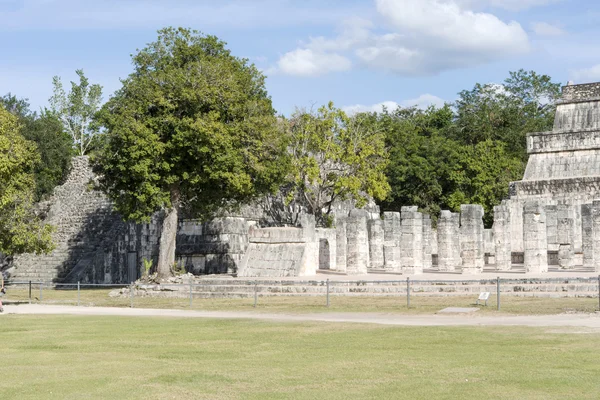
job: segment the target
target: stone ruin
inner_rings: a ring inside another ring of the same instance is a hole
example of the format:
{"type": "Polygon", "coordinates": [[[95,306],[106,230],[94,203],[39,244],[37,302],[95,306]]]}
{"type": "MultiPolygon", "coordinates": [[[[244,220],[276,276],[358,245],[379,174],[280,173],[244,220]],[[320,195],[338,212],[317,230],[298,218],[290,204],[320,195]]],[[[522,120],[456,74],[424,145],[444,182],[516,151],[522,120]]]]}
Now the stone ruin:
{"type": "MultiPolygon", "coordinates": [[[[510,183],[509,198],[494,208],[494,226],[484,230],[482,206],[462,205],[459,213],[443,210],[434,229],[431,218],[412,206],[403,206],[399,212],[382,212],[374,205],[362,210],[349,207],[347,202],[335,206],[334,228],[316,228],[313,216],[301,215],[299,227],[264,227],[266,215],[257,207],[245,207],[237,214],[207,222],[181,220],[178,227],[176,258],[192,274],[235,274],[240,277],[279,277],[314,276],[319,270],[354,275],[385,273],[412,275],[430,272],[477,275],[486,272],[518,272],[536,274],[554,271],[600,272],[600,83],[564,86],[562,99],[557,106],[554,128],[549,132],[530,133],[527,137],[529,161],[522,181],[510,183]]],[[[144,259],[157,260],[161,218],[158,213],[149,224],[124,223],[104,195],[89,187],[94,178],[86,157],[75,157],[68,180],[54,191],[47,213],[47,222],[57,227],[54,238],[58,248],[49,255],[21,255],[14,259],[10,274],[13,280],[112,283],[128,283],[141,277],[144,259]]]]}

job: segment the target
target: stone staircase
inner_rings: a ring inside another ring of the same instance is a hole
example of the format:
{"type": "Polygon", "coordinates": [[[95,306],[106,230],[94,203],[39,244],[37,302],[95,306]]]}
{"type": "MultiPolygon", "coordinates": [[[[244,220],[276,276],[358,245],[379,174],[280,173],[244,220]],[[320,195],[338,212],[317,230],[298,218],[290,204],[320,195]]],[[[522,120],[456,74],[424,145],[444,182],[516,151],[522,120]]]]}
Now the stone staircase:
{"type": "Polygon", "coordinates": [[[114,230],[114,226],[121,224],[120,218],[112,209],[111,202],[101,193],[91,189],[90,184],[93,176],[87,157],[74,157],[71,171],[65,183],[57,188],[49,202],[50,206],[45,222],[56,227],[53,236],[55,248],[50,254],[26,254],[16,257],[13,264],[16,268],[10,279],[16,281],[56,282],[64,279],[81,260],[91,257],[102,245],[108,235],[114,230]]]}

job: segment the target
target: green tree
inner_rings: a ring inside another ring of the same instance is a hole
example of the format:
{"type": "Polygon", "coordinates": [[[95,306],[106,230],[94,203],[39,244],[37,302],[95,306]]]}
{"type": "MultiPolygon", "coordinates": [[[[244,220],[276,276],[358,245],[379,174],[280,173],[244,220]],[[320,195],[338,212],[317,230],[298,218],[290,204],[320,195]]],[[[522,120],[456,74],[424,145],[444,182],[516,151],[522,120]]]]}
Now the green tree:
{"type": "MultiPolygon", "coordinates": [[[[367,114],[360,114],[350,117],[330,103],[314,112],[297,111],[287,123],[288,149],[291,156],[291,167],[287,185],[283,188],[284,202],[294,209],[302,209],[315,216],[318,225],[327,227],[330,223],[330,215],[334,202],[352,199],[359,208],[366,205],[370,198],[382,199],[386,197],[390,188],[385,175],[385,169],[388,161],[385,149],[385,134],[371,120],[374,116],[367,114]]],[[[294,220],[281,222],[294,223],[294,220]]]]}
{"type": "Polygon", "coordinates": [[[264,193],[276,190],[285,173],[285,164],[280,161],[284,148],[274,111],[265,87],[264,76],[246,60],[234,57],[218,38],[182,28],[167,28],[159,31],[158,39],[133,56],[134,72],[122,81],[123,86],[102,108],[98,120],[106,129],[103,147],[94,162],[103,189],[114,202],[118,211],[128,220],[147,221],[156,211],[163,210],[165,214],[161,233],[157,271],[162,278],[168,276],[175,259],[175,245],[178,217],[182,211],[196,217],[207,218],[219,209],[253,199],[264,193]]]}
{"type": "Polygon", "coordinates": [[[86,155],[96,135],[99,131],[97,126],[93,123],[93,117],[99,109],[102,101],[102,87],[97,84],[90,84],[88,79],[85,76],[83,70],[77,70],[76,72],[79,78],[79,84],[71,81],[71,89],[68,96],[64,89],[60,77],[56,76],[53,79],[54,94],[50,99],[51,110],[63,125],[64,129],[71,137],[79,155],[86,155]]]}
{"type": "Polygon", "coordinates": [[[527,159],[526,146],[526,134],[530,132],[543,131],[552,129],[556,107],[556,103],[560,94],[560,84],[552,82],[551,78],[546,75],[540,75],[533,71],[520,70],[516,72],[511,72],[503,84],[478,84],[470,91],[465,90],[459,93],[459,99],[455,102],[456,116],[454,127],[447,132],[450,137],[464,144],[474,145],[480,142],[488,140],[497,140],[505,143],[507,152],[518,157],[525,163],[527,159]]]}
{"type": "Polygon", "coordinates": [[[520,159],[507,153],[505,144],[499,141],[487,140],[473,145],[462,146],[458,152],[458,161],[449,178],[452,183],[451,192],[447,193],[447,203],[450,209],[458,211],[461,204],[481,204],[485,210],[484,220],[486,227],[491,227],[493,220],[493,207],[499,204],[502,199],[507,197],[509,184],[514,178],[516,170],[520,173],[522,164],[520,159]]]}
{"type": "Polygon", "coordinates": [[[39,159],[35,143],[27,140],[19,133],[20,129],[18,118],[7,111],[0,104],[0,252],[8,255],[12,255],[26,252],[46,252],[52,249],[51,233],[52,229],[49,225],[44,225],[37,219],[32,211],[34,181],[33,170],[39,159]]]}
{"type": "Polygon", "coordinates": [[[453,122],[453,113],[448,105],[438,109],[431,107],[425,110],[414,108],[398,108],[394,110],[385,110],[377,116],[378,123],[386,135],[386,140],[390,161],[386,173],[391,186],[390,194],[382,203],[382,207],[387,210],[399,210],[404,205],[416,205],[423,211],[433,215],[438,214],[441,209],[450,207],[448,197],[454,189],[455,184],[450,178],[457,168],[461,149],[460,144],[444,136],[444,132],[453,122]]]}
{"type": "Polygon", "coordinates": [[[72,148],[73,142],[69,135],[64,132],[62,125],[55,115],[47,110],[42,110],[39,114],[30,110],[27,100],[18,98],[10,93],[0,98],[0,105],[4,106],[6,110],[17,116],[21,127],[20,132],[26,139],[35,142],[40,156],[40,162],[36,163],[33,171],[35,182],[35,200],[39,201],[52,192],[55,187],[62,183],[69,169],[73,152],[72,148]]]}

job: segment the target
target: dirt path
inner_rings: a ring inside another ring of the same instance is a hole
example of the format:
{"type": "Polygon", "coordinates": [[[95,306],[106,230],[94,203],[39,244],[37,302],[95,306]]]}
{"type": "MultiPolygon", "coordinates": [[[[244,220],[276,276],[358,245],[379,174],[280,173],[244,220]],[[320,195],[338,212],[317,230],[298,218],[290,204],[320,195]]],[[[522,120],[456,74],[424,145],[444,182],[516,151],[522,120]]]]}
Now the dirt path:
{"type": "Polygon", "coordinates": [[[159,317],[196,318],[246,319],[299,322],[306,321],[361,323],[407,326],[523,326],[546,327],[576,327],[589,328],[600,331],[600,315],[594,314],[569,314],[534,316],[508,316],[470,315],[408,315],[377,313],[330,313],[308,314],[272,314],[255,312],[235,311],[203,311],[131,308],[58,306],[54,305],[33,305],[5,306],[4,315],[10,314],[29,315],[78,315],[101,316],[136,316],[159,317]]]}

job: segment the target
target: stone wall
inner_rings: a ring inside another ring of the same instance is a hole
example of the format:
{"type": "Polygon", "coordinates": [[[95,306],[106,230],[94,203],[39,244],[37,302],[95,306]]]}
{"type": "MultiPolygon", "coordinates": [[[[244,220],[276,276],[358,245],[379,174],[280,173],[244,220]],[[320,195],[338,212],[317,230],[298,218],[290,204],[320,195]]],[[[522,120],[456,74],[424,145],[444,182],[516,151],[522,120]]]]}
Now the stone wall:
{"type": "Polygon", "coordinates": [[[571,84],[566,86],[562,88],[562,101],[578,101],[596,98],[600,98],[600,81],[595,83],[575,84],[571,84]]]}
{"type": "Polygon", "coordinates": [[[248,248],[239,267],[237,275],[241,277],[279,277],[310,276],[316,274],[319,263],[319,245],[315,228],[314,219],[304,218],[301,228],[288,227],[274,228],[261,228],[251,227],[248,233],[248,248]]]}

